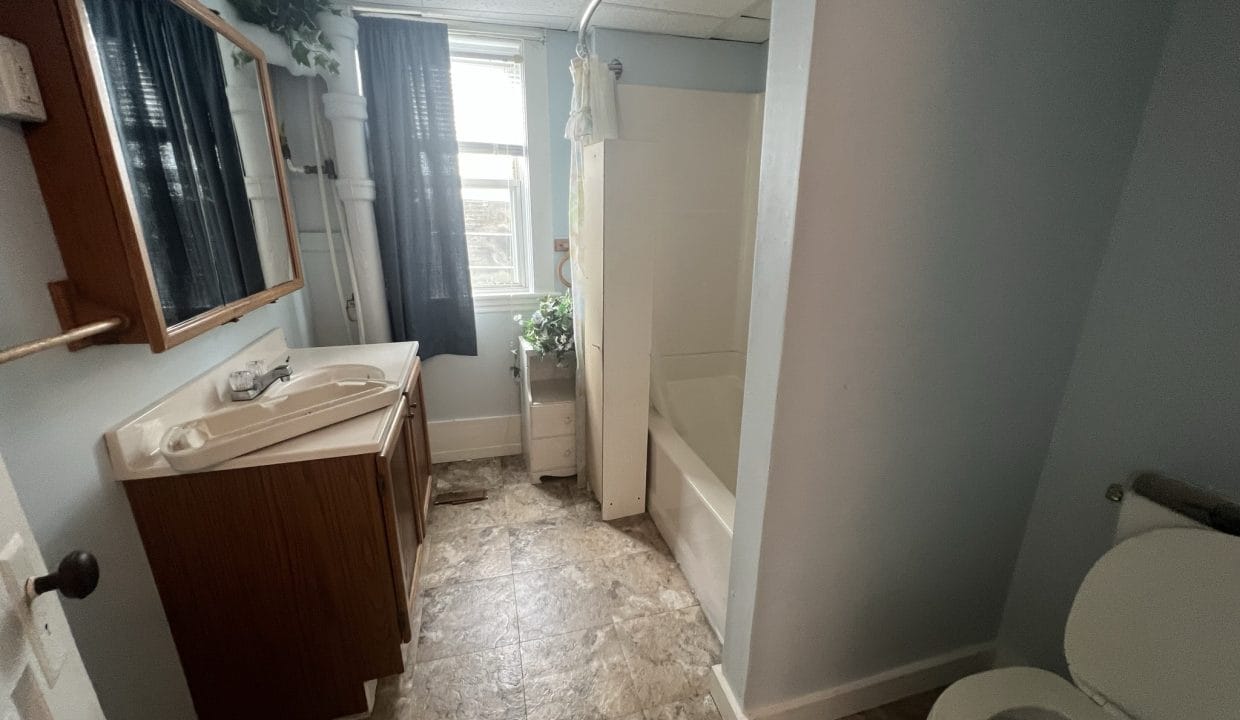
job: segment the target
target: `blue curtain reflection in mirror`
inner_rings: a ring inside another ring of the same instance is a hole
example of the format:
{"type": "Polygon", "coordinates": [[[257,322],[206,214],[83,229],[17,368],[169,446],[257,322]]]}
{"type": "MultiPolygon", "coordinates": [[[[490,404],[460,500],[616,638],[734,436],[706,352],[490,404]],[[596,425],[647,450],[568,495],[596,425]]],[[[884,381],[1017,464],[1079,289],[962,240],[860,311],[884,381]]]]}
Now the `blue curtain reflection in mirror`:
{"type": "MultiPolygon", "coordinates": [[[[123,159],[126,164],[133,200],[166,323],[171,326],[218,306],[265,289],[252,211],[247,195],[244,170],[229,107],[220,41],[212,29],[168,0],[84,0],[97,49],[123,159]]],[[[244,61],[239,55],[227,62],[244,61]]]]}

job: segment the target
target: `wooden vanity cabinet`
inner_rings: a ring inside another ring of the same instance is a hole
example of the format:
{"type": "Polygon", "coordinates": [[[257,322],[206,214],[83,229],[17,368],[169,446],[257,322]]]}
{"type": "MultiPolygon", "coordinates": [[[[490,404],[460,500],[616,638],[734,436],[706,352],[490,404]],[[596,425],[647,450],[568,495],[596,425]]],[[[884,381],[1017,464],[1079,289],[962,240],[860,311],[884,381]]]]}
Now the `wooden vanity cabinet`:
{"type": "Polygon", "coordinates": [[[419,363],[415,362],[400,404],[389,411],[380,453],[127,481],[125,486],[200,720],[258,718],[329,720],[367,711],[364,682],[403,671],[402,644],[411,640],[410,612],[416,595],[426,505],[431,491],[419,363]]]}

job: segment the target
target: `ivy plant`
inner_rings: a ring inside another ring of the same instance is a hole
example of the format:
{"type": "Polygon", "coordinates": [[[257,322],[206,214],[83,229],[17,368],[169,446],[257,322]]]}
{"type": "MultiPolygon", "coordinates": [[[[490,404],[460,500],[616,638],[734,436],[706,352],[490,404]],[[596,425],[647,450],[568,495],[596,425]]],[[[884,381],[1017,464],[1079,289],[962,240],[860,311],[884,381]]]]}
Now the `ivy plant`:
{"type": "Polygon", "coordinates": [[[318,26],[317,15],[324,12],[341,15],[342,11],[329,0],[228,0],[237,10],[241,19],[261,26],[278,35],[287,43],[296,62],[307,67],[324,70],[333,74],[339,74],[339,62],[334,53],[334,48],[323,31],[318,26]]]}
{"type": "Polygon", "coordinates": [[[541,299],[538,309],[527,318],[517,315],[513,318],[522,328],[521,336],[543,355],[555,354],[557,366],[566,366],[566,358],[574,352],[573,317],[573,309],[571,295],[566,293],[561,295],[548,295],[541,299]]]}

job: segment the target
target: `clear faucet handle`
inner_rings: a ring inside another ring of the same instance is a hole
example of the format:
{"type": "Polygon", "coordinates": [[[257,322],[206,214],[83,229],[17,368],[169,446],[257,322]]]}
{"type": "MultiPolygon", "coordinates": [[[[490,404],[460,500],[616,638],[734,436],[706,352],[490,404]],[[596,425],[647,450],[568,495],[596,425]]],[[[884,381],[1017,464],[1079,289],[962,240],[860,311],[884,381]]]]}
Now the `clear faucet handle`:
{"type": "Polygon", "coordinates": [[[266,363],[262,360],[252,360],[246,363],[246,370],[251,372],[256,376],[262,376],[267,372],[266,363]]]}
{"type": "Polygon", "coordinates": [[[255,386],[256,376],[253,371],[248,369],[231,372],[229,376],[229,386],[231,391],[245,391],[250,390],[255,386]]]}

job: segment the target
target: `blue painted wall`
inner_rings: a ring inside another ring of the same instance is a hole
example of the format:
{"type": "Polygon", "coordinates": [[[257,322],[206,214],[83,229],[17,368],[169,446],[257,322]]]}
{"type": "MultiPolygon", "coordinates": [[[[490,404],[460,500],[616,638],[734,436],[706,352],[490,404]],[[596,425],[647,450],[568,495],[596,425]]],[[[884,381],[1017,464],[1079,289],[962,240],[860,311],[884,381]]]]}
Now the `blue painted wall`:
{"type": "Polygon", "coordinates": [[[1240,15],[1233,0],[1200,0],[1178,5],[1147,106],[1142,127],[1046,459],[1009,594],[1000,639],[1001,659],[1066,671],[1062,633],[1076,590],[1093,563],[1111,547],[1118,507],[1103,497],[1105,487],[1138,471],[1155,470],[1240,498],[1240,378],[1236,367],[1240,352],[1240,153],[1240,55],[1240,15]]]}

